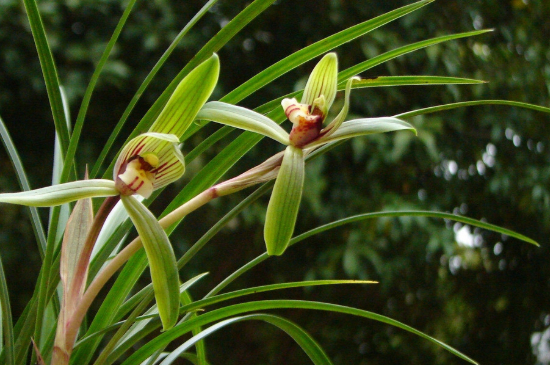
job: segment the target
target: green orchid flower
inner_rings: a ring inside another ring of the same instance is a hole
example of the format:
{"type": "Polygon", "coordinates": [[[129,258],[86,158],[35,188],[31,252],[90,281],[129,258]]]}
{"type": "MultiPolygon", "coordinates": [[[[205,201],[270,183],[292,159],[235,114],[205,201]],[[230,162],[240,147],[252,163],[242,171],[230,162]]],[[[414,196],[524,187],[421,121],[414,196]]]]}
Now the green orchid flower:
{"type": "Polygon", "coordinates": [[[39,207],[55,206],[86,198],[119,196],[124,206],[142,239],[149,262],[156,299],[164,329],[172,327],[177,322],[179,305],[179,279],[175,256],[167,236],[155,217],[134,195],[139,195],[147,199],[154,190],[161,188],[180,178],[185,170],[184,158],[180,149],[180,138],[194,120],[196,115],[210,96],[217,82],[219,74],[219,57],[214,55],[190,72],[179,84],[156,120],[148,131],[129,141],[122,150],[115,163],[112,180],[103,179],[81,180],[24,192],[0,194],[0,202],[39,207]]]}
{"type": "MultiPolygon", "coordinates": [[[[281,255],[287,247],[293,234],[304,185],[305,157],[315,149],[325,144],[358,136],[402,130],[416,131],[412,125],[399,119],[391,117],[368,118],[345,121],[349,108],[349,96],[353,84],[360,77],[353,77],[346,81],[344,105],[342,109],[334,119],[324,127],[327,116],[336,96],[338,88],[338,63],[336,54],[330,53],[322,58],[311,73],[299,103],[294,99],[284,99],[281,104],[287,117],[293,124],[290,134],[274,121],[265,116],[244,108],[220,102],[207,102],[197,115],[197,120],[208,120],[265,135],[287,146],[281,159],[273,159],[269,169],[262,170],[266,175],[265,179],[270,178],[277,169],[276,180],[267,210],[264,235],[268,255],[281,255]],[[280,160],[280,164],[272,162],[280,160]]],[[[256,180],[260,180],[256,171],[253,175],[256,180]]]]}

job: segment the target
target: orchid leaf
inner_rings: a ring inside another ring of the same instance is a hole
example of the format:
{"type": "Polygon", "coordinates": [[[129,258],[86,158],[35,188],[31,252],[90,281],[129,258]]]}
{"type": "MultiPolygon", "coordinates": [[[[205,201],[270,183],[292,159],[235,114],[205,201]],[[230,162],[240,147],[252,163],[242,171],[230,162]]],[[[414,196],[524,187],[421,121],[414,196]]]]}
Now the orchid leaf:
{"type": "Polygon", "coordinates": [[[170,365],[184,353],[188,349],[199,341],[230,324],[248,320],[261,320],[276,326],[291,336],[310,358],[315,365],[331,365],[332,363],[328,357],[319,345],[307,332],[297,325],[287,319],[277,316],[265,314],[252,314],[252,315],[230,318],[215,324],[189,339],[168,355],[160,365],[170,365]]]}
{"type": "Polygon", "coordinates": [[[539,246],[537,242],[528,237],[511,230],[485,222],[471,218],[450,213],[433,211],[384,211],[380,212],[366,213],[349,217],[329,223],[298,235],[291,240],[291,245],[299,242],[309,237],[340,226],[351,223],[368,219],[373,219],[387,217],[427,217],[443,219],[459,222],[509,236],[515,238],[524,242],[539,246]]]}
{"type": "MultiPolygon", "coordinates": [[[[307,281],[284,283],[274,284],[243,289],[195,301],[184,305],[180,311],[182,313],[191,313],[211,305],[238,298],[263,292],[293,288],[327,285],[357,284],[361,285],[366,284],[376,284],[372,281],[352,280],[316,280],[314,281],[307,281]]],[[[131,336],[125,337],[125,342],[120,344],[109,359],[115,360],[134,345],[142,338],[149,333],[155,330],[159,326],[154,321],[158,316],[158,314],[150,313],[137,318],[136,325],[141,327],[140,331],[135,331],[131,336]],[[141,326],[142,323],[146,325],[141,326]]],[[[124,320],[92,334],[82,339],[76,346],[79,346],[107,332],[124,324],[124,320]]],[[[135,303],[139,302],[136,295],[130,299],[135,303]]],[[[144,297],[148,295],[149,291],[142,291],[144,297]]],[[[199,277],[197,277],[190,280],[195,280],[199,277]]],[[[123,312],[122,307],[120,312],[123,312]]]]}
{"type": "MultiPolygon", "coordinates": [[[[144,320],[134,323],[131,327],[118,342],[117,346],[115,348],[115,352],[117,347],[124,347],[124,344],[135,336],[140,334],[159,312],[157,304],[150,307],[144,315],[152,315],[151,319],[144,320]]],[[[187,290],[197,282],[209,273],[202,273],[192,278],[186,282],[182,284],[179,288],[179,292],[182,293],[187,290]]],[[[83,339],[82,342],[83,342],[88,339],[83,339]]],[[[123,309],[121,306],[121,312],[123,309]]]]}
{"type": "MultiPolygon", "coordinates": [[[[138,135],[140,130],[144,130],[149,126],[153,124],[153,120],[157,117],[180,81],[190,72],[202,62],[206,61],[212,54],[222,48],[228,42],[242,29],[272,4],[276,0],[255,0],[229,22],[213,37],[210,40],[179,73],[156,101],[139,123],[126,141],[128,141],[138,135]]],[[[433,0],[424,0],[427,1],[435,1],[433,0]]],[[[123,118],[127,117],[126,113],[123,118]]]]}
{"type": "Polygon", "coordinates": [[[123,362],[122,365],[136,364],[150,356],[157,349],[166,345],[177,338],[189,332],[192,328],[228,318],[232,316],[254,311],[289,308],[295,309],[299,308],[313,310],[318,310],[336,313],[341,313],[374,320],[378,322],[385,323],[412,333],[429,341],[441,347],[456,356],[473,364],[478,364],[475,361],[448,345],[426,334],[398,321],[382,315],[360,309],[334,304],[319,302],[291,300],[268,300],[264,301],[249,302],[228,306],[208,312],[191,320],[179,324],[171,330],[160,335],[141,347],[123,362]]]}
{"type": "MultiPolygon", "coordinates": [[[[63,183],[62,178],[65,157],[62,152],[59,136],[57,130],[55,134],[52,178],[52,185],[63,183]]],[[[56,237],[55,242],[61,242],[66,224],[71,212],[71,208],[69,204],[65,204],[59,208],[60,210],[57,224],[56,237]]],[[[66,122],[69,133],[71,130],[70,107],[65,90],[62,86],[60,89],[66,122]]],[[[58,208],[52,207],[50,210],[50,217],[53,217],[53,210],[58,208]]]]}
{"type": "Polygon", "coordinates": [[[265,116],[251,110],[241,107],[221,102],[208,102],[197,115],[197,120],[208,120],[264,135],[273,139],[283,144],[288,145],[289,141],[289,135],[285,130],[272,120],[265,116]]]}
{"type": "MultiPolygon", "coordinates": [[[[366,34],[392,21],[402,17],[431,3],[436,0],[422,0],[391,11],[361,23],[348,28],[338,33],[332,35],[312,44],[290,55],[264,70],[225,96],[222,100],[231,103],[236,103],[267,84],[300,65],[316,57],[341,45],[366,34]]],[[[355,72],[344,79],[346,79],[359,73],[355,72]]]]}
{"type": "Polygon", "coordinates": [[[7,203],[38,207],[55,206],[85,198],[113,196],[118,195],[118,191],[116,190],[114,180],[95,179],[93,180],[81,180],[52,186],[23,192],[11,193],[6,193],[0,194],[0,203],[7,203]]]}
{"type": "Polygon", "coordinates": [[[412,125],[399,119],[391,117],[381,117],[379,118],[370,118],[358,119],[345,122],[332,134],[327,137],[322,137],[319,139],[312,142],[306,146],[307,148],[314,147],[339,140],[365,135],[402,130],[411,130],[416,133],[416,129],[412,125]]]}
{"type": "Polygon", "coordinates": [[[38,7],[37,1],[32,0],[25,0],[23,1],[29,22],[32,34],[36,47],[44,79],[49,100],[55,127],[60,139],[60,144],[64,155],[67,151],[70,137],[65,118],[58,74],[54,59],[48,41],[47,36],[38,7]]]}
{"type": "Polygon", "coordinates": [[[395,58],[414,51],[448,41],[463,38],[472,37],[493,31],[490,29],[488,30],[480,30],[454,34],[439,37],[425,40],[403,46],[384,53],[369,59],[340,72],[339,75],[339,84],[342,80],[346,80],[351,77],[359,74],[378,65],[395,58]]]}
{"type": "Polygon", "coordinates": [[[132,196],[122,196],[121,199],[142,240],[149,263],[155,296],[164,331],[174,326],[178,319],[179,297],[179,279],[175,256],[167,236],[155,217],[146,207],[132,196]]]}
{"type": "MultiPolygon", "coordinates": [[[[359,79],[353,83],[353,89],[361,88],[378,87],[397,86],[420,85],[438,85],[461,84],[483,84],[488,82],[482,80],[454,77],[437,76],[425,75],[419,76],[381,76],[373,78],[359,79]]],[[[345,87],[345,83],[338,84],[338,90],[343,90],[345,87]]]]}
{"type": "Polygon", "coordinates": [[[1,259],[0,260],[0,336],[0,350],[3,351],[4,359],[6,365],[11,365],[15,364],[14,341],[14,333],[8,289],[4,271],[1,259]]]}
{"type": "Polygon", "coordinates": [[[210,96],[218,80],[220,65],[218,56],[215,54],[190,72],[178,85],[157,119],[153,124],[149,130],[151,132],[173,134],[180,138],[194,120],[195,116],[210,96]]]}
{"type": "MultiPolygon", "coordinates": [[[[0,136],[15,170],[19,184],[22,190],[29,191],[31,190],[29,182],[23,165],[16,147],[15,146],[6,126],[0,116],[0,136]]],[[[29,209],[34,234],[38,242],[38,248],[41,256],[43,257],[46,246],[46,238],[40,217],[38,211],[34,206],[29,209]]]]}
{"type": "Polygon", "coordinates": [[[459,108],[464,107],[486,105],[503,105],[528,109],[550,114],[550,108],[538,105],[531,104],[522,102],[505,100],[476,100],[474,101],[469,101],[453,103],[429,107],[411,111],[399,114],[394,116],[400,118],[410,118],[415,116],[428,114],[437,112],[459,108]]]}
{"type": "Polygon", "coordinates": [[[208,11],[218,0],[209,0],[195,15],[185,26],[175,38],[155,65],[144,80],[128,105],[119,121],[113,130],[94,165],[94,166],[90,175],[92,178],[96,176],[110,149],[116,138],[123,127],[131,112],[141,97],[152,80],[174,50],[187,33],[208,11]]]}
{"type": "Polygon", "coordinates": [[[264,237],[266,244],[268,255],[281,255],[286,249],[293,233],[301,199],[304,181],[304,172],[305,166],[303,152],[301,149],[293,146],[287,146],[278,176],[274,186],[267,210],[264,232],[264,237]]]}

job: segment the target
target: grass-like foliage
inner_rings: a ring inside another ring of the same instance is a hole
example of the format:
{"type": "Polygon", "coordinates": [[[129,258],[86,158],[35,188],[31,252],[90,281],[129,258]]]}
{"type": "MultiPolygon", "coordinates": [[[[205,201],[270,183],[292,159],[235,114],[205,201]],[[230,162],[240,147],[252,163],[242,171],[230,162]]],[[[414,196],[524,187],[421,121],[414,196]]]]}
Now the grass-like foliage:
{"type": "Polygon", "coordinates": [[[226,286],[264,261],[280,255],[292,255],[291,246],[337,227],[371,218],[421,216],[459,222],[513,237],[529,244],[539,245],[524,235],[490,223],[443,212],[402,210],[367,213],[332,222],[296,236],[295,232],[308,162],[350,139],[378,133],[416,133],[411,117],[476,105],[498,104],[550,113],[549,108],[506,100],[478,100],[430,107],[385,117],[348,119],[351,92],[360,88],[423,85],[479,84],[485,81],[466,78],[425,75],[388,76],[365,80],[355,76],[392,59],[423,48],[489,32],[485,30],[436,37],[398,48],[338,71],[338,47],[434,2],[423,0],[401,7],[319,40],[289,55],[279,54],[280,60],[216,101],[210,101],[224,62],[216,54],[250,22],[259,17],[275,0],[255,0],[232,19],[196,53],[137,123],[118,152],[112,149],[135,106],[174,49],[217,0],[210,0],[182,29],[151,70],[124,111],[96,161],[74,161],[93,91],[137,1],[129,0],[123,14],[92,74],[74,123],[64,103],[63,89],[36,0],[23,0],[40,61],[56,131],[54,185],[32,190],[24,167],[4,122],[0,118],[0,134],[21,185],[21,192],[1,192],[0,203],[27,205],[42,262],[34,294],[15,324],[10,311],[9,284],[0,261],[1,350],[0,363],[7,364],[173,364],[180,357],[201,365],[208,364],[208,347],[204,342],[209,336],[239,322],[254,320],[256,326],[272,325],[286,333],[315,364],[332,364],[330,354],[299,324],[269,310],[296,309],[333,312],[366,320],[374,320],[412,333],[472,364],[476,361],[448,345],[397,320],[362,309],[321,302],[284,299],[284,289],[332,285],[367,285],[375,282],[350,280],[326,280],[279,283],[222,293],[226,286]],[[180,280],[190,260],[229,222],[260,197],[271,192],[264,229],[266,252],[250,262],[235,263],[243,267],[228,276],[202,298],[191,298],[188,289],[202,285],[202,274],[182,284],[180,280]],[[183,256],[177,258],[169,237],[185,217],[209,202],[254,186],[260,186],[209,229],[183,256]],[[170,184],[184,175],[186,164],[200,156],[236,128],[244,130],[188,181],[158,219],[147,207],[170,184]],[[290,91],[251,110],[236,104],[313,58],[318,60],[303,90],[290,91]],[[281,151],[257,166],[227,180],[219,180],[265,136],[282,145],[281,151]],[[208,122],[225,124],[184,156],[180,143],[205,130],[208,122]],[[247,295],[269,291],[283,299],[257,301],[247,295]],[[39,215],[38,207],[50,207],[47,232],[39,215]],[[137,281],[149,267],[151,284],[142,287],[137,281]],[[339,91],[344,95],[341,110],[330,110],[339,91]],[[98,310],[89,310],[102,289],[103,301],[98,310]],[[85,164],[93,167],[85,177],[77,176],[85,164]],[[293,124],[290,133],[279,125],[288,119],[293,124]],[[168,346],[184,335],[191,336],[183,344],[168,346]],[[117,158],[110,162],[107,157],[116,153],[117,158]],[[107,168],[104,177],[97,178],[107,168]]]}

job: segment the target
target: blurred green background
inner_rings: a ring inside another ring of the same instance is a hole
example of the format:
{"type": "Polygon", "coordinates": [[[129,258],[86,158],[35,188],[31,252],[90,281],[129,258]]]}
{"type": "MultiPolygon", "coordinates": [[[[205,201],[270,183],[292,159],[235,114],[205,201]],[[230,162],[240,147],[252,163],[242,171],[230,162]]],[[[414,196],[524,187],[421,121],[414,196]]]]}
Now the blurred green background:
{"type": "MultiPolygon", "coordinates": [[[[331,278],[377,279],[378,285],[321,287],[253,297],[257,299],[281,297],[329,302],[358,307],[397,319],[454,346],[482,364],[550,364],[550,133],[547,115],[503,106],[475,106],[411,119],[419,132],[417,137],[405,132],[354,139],[307,166],[306,187],[297,225],[296,233],[354,214],[385,210],[414,209],[453,212],[516,230],[542,243],[540,249],[500,235],[449,222],[425,218],[378,219],[356,223],[313,237],[288,250],[284,256],[272,258],[233,284],[231,289],[279,282],[331,278]]],[[[494,33],[446,43],[408,54],[372,69],[360,76],[407,75],[433,75],[478,78],[491,82],[475,86],[416,86],[354,90],[351,111],[354,116],[382,116],[445,103],[481,99],[508,99],[550,106],[550,2],[543,0],[441,0],[337,49],[341,70],[394,48],[425,39],[477,29],[494,28],[494,33]]],[[[335,32],[407,4],[412,1],[315,0],[279,0],[219,52],[223,70],[213,99],[219,98],[279,59],[335,32]]],[[[89,110],[78,156],[79,165],[93,164],[123,110],[147,74],[181,28],[205,3],[197,0],[139,1],[98,84],[89,110]]],[[[35,188],[50,184],[54,130],[41,72],[22,2],[15,0],[0,0],[0,113],[11,132],[35,188]]],[[[464,364],[436,346],[409,333],[379,323],[341,315],[291,310],[279,312],[306,328],[318,340],[336,364],[464,364]]],[[[74,118],[92,71],[122,12],[124,4],[114,0],[40,0],[39,5],[74,118]]],[[[264,251],[262,228],[267,202],[267,195],[229,224],[180,274],[184,280],[204,271],[211,272],[191,294],[199,298],[230,273],[264,251]]],[[[288,336],[262,323],[241,323],[207,340],[211,364],[303,364],[309,361],[288,336]]],[[[6,269],[16,317],[32,295],[39,267],[39,258],[26,209],[3,204],[0,216],[0,253],[6,269]]],[[[175,75],[215,33],[250,2],[221,0],[185,38],[137,105],[117,147],[175,75]]],[[[245,191],[216,201],[188,217],[171,239],[179,256],[214,223],[251,191],[245,191]]],[[[315,61],[306,64],[241,102],[251,108],[303,86],[315,61]]],[[[151,208],[158,214],[193,175],[240,132],[234,132],[188,166],[187,176],[164,192],[151,208]]],[[[266,139],[227,174],[232,177],[279,151],[281,146],[266,139]]],[[[20,191],[7,154],[0,149],[0,190],[20,191]]],[[[184,145],[185,153],[219,127],[211,123],[184,145]]]]}

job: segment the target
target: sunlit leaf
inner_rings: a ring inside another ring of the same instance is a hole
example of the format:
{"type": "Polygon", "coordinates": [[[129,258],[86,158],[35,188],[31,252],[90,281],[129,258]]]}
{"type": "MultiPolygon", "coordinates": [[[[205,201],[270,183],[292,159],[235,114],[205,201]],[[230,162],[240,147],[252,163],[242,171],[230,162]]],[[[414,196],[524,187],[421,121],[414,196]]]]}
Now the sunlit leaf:
{"type": "Polygon", "coordinates": [[[248,320],[261,320],[274,325],[281,329],[291,336],[310,358],[315,365],[331,365],[332,363],[319,345],[307,332],[297,325],[288,320],[278,316],[263,314],[254,314],[246,316],[231,318],[220,322],[204,330],[199,334],[194,336],[181,345],[175,350],[168,355],[160,365],[170,365],[184,353],[189,348],[199,341],[230,324],[248,320]]]}
{"type": "Polygon", "coordinates": [[[0,340],[4,357],[5,365],[15,365],[14,342],[14,333],[8,288],[3,267],[2,261],[0,258],[0,316],[1,328],[0,326],[1,333],[0,340]]]}
{"type": "Polygon", "coordinates": [[[244,313],[270,309],[297,308],[347,314],[359,317],[366,318],[391,325],[409,332],[421,337],[443,348],[456,356],[473,364],[478,364],[475,361],[448,345],[430,336],[407,325],[388,317],[364,310],[329,303],[293,300],[267,300],[265,301],[249,302],[228,306],[205,313],[191,320],[179,324],[171,330],[164,333],[144,345],[123,362],[123,365],[130,365],[142,361],[158,348],[165,346],[172,341],[191,331],[191,329],[199,325],[203,325],[244,313]]]}

